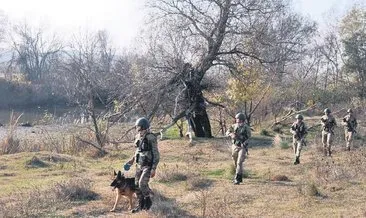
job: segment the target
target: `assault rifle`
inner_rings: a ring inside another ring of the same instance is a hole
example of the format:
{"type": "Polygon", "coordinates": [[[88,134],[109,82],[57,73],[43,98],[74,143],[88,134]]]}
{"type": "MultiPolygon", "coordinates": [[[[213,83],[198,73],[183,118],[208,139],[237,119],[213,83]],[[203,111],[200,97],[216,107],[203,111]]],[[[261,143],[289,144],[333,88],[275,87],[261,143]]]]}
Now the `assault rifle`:
{"type": "Polygon", "coordinates": [[[350,122],[348,122],[346,118],[343,118],[343,122],[347,123],[347,128],[348,132],[349,130],[353,130],[351,131],[356,134],[357,132],[354,127],[352,127],[350,122]]]}
{"type": "Polygon", "coordinates": [[[327,131],[328,131],[332,134],[334,134],[333,130],[331,126],[331,124],[328,119],[325,119],[321,118],[321,120],[324,124],[324,130],[327,131]]]}
{"type": "Polygon", "coordinates": [[[246,152],[247,155],[249,155],[248,150],[248,142],[247,144],[248,139],[244,140],[244,137],[241,135],[239,135],[235,133],[234,132],[235,136],[234,138],[235,142],[234,143],[238,146],[244,148],[246,152]]]}
{"type": "Polygon", "coordinates": [[[300,132],[298,131],[295,132],[295,137],[297,140],[301,140],[305,147],[306,146],[307,146],[305,139],[300,137],[300,132]]]}

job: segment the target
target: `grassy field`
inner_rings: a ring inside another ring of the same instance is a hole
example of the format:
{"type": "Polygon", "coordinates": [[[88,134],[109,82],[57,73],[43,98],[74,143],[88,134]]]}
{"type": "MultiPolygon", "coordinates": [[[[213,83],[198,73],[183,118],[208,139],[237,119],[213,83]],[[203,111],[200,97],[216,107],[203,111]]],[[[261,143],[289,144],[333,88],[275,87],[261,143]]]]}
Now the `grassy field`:
{"type": "MultiPolygon", "coordinates": [[[[269,131],[268,136],[260,135],[261,131],[255,132],[250,145],[249,156],[245,163],[245,178],[242,184],[234,186],[231,182],[234,172],[230,155],[230,141],[222,136],[211,139],[194,139],[192,144],[186,139],[177,138],[158,141],[161,158],[156,177],[151,180],[150,185],[154,193],[152,211],[131,214],[128,210],[127,199],[120,202],[115,213],[109,212],[114,203],[115,194],[109,186],[113,175],[113,170],[121,170],[123,163],[133,154],[134,148],[132,143],[121,143],[107,146],[108,155],[97,157],[92,147],[79,142],[75,139],[76,135],[92,138],[87,129],[79,126],[62,127],[33,127],[29,129],[19,129],[14,134],[14,140],[19,143],[19,152],[0,155],[0,217],[366,217],[366,149],[364,145],[361,130],[355,144],[356,148],[349,152],[345,152],[340,129],[334,147],[334,154],[332,158],[322,156],[319,135],[316,129],[309,134],[307,145],[302,151],[301,165],[293,165],[293,154],[289,135],[277,135],[269,131]]],[[[124,175],[133,177],[134,172],[133,168],[124,175]]],[[[116,136],[121,134],[118,128],[111,132],[116,136]]]]}

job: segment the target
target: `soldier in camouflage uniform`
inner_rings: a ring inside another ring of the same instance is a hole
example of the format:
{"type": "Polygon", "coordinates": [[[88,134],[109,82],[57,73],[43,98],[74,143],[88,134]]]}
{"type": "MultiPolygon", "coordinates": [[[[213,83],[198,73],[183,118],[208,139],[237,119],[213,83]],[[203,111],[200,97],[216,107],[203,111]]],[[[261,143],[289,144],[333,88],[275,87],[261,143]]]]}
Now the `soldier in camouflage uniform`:
{"type": "Polygon", "coordinates": [[[138,212],[142,210],[149,210],[152,205],[152,202],[150,196],[149,180],[155,176],[157,166],[159,162],[160,155],[158,150],[157,141],[157,137],[149,131],[150,124],[146,118],[139,118],[135,123],[137,134],[135,138],[136,151],[134,155],[125,165],[125,169],[136,161],[136,172],[135,177],[136,185],[138,189],[136,193],[138,200],[138,206],[132,210],[132,214],[138,212]]]}
{"type": "Polygon", "coordinates": [[[290,129],[290,131],[293,135],[293,148],[295,155],[295,159],[294,163],[295,165],[300,164],[300,155],[302,148],[302,147],[305,143],[305,136],[307,133],[307,128],[304,122],[303,121],[303,117],[301,114],[297,114],[296,117],[297,121],[293,123],[290,129]]]}
{"type": "Polygon", "coordinates": [[[321,123],[323,128],[322,133],[322,142],[324,151],[324,155],[327,156],[327,155],[331,156],[331,147],[334,135],[334,128],[337,124],[335,119],[331,113],[331,110],[328,108],[327,107],[324,111],[325,115],[324,114],[321,118],[321,123]]]}
{"type": "Polygon", "coordinates": [[[245,124],[245,115],[241,113],[239,113],[235,116],[236,120],[236,123],[231,126],[226,133],[226,135],[231,137],[232,141],[232,157],[236,171],[235,177],[233,181],[234,184],[239,184],[242,182],[243,174],[243,163],[246,158],[247,152],[248,140],[251,136],[251,131],[249,126],[245,124]]]}
{"type": "Polygon", "coordinates": [[[352,143],[354,133],[356,133],[357,121],[353,114],[352,108],[347,110],[347,115],[343,118],[342,123],[345,129],[345,130],[346,150],[350,151],[351,147],[351,141],[352,143]]]}

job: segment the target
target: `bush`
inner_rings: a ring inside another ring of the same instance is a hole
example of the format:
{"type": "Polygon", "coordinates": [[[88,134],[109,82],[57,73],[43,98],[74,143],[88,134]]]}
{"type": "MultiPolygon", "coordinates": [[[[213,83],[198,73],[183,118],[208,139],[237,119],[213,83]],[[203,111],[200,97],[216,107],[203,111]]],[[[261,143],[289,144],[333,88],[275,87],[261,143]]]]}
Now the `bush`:
{"type": "Polygon", "coordinates": [[[286,141],[281,141],[280,146],[281,149],[286,149],[290,148],[289,143],[286,141]]]}
{"type": "Polygon", "coordinates": [[[263,128],[260,132],[260,135],[265,136],[270,136],[270,134],[268,130],[264,129],[263,128]]]}

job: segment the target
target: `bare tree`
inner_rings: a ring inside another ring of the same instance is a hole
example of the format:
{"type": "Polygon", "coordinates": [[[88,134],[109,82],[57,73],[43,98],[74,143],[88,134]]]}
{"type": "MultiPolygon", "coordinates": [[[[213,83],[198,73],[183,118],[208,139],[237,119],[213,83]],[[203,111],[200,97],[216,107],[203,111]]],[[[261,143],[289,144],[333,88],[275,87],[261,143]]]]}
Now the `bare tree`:
{"type": "Polygon", "coordinates": [[[12,35],[12,47],[16,53],[13,57],[16,59],[15,63],[19,66],[21,71],[29,81],[38,82],[40,81],[51,72],[51,69],[53,65],[53,61],[56,59],[63,46],[54,34],[48,39],[43,29],[39,28],[37,29],[33,29],[25,23],[20,25],[14,26],[14,35],[12,35]]]}
{"type": "Polygon", "coordinates": [[[103,134],[98,123],[98,115],[95,110],[96,101],[106,106],[107,95],[102,92],[108,92],[108,83],[106,82],[111,74],[114,57],[114,50],[111,46],[106,32],[101,31],[96,33],[81,33],[73,38],[73,40],[65,51],[65,61],[61,72],[59,78],[70,101],[75,103],[82,108],[85,108],[85,112],[91,117],[93,124],[97,144],[90,142],[89,143],[103,153],[105,152],[104,147],[108,129],[108,125],[103,134]]]}
{"type": "Polygon", "coordinates": [[[249,60],[256,61],[264,65],[271,65],[274,73],[281,71],[287,62],[299,59],[306,43],[315,30],[315,24],[307,22],[297,15],[290,12],[287,2],[282,0],[193,0],[154,0],[148,2],[152,11],[150,19],[153,26],[150,39],[154,40],[149,49],[149,55],[152,59],[152,70],[162,83],[155,91],[161,95],[160,99],[165,99],[165,96],[182,96],[181,105],[181,110],[174,115],[173,123],[185,116],[188,116],[192,127],[197,137],[212,137],[211,127],[206,109],[207,101],[204,96],[202,83],[206,74],[213,71],[216,65],[226,66],[227,71],[235,66],[235,60],[249,60]]]}

